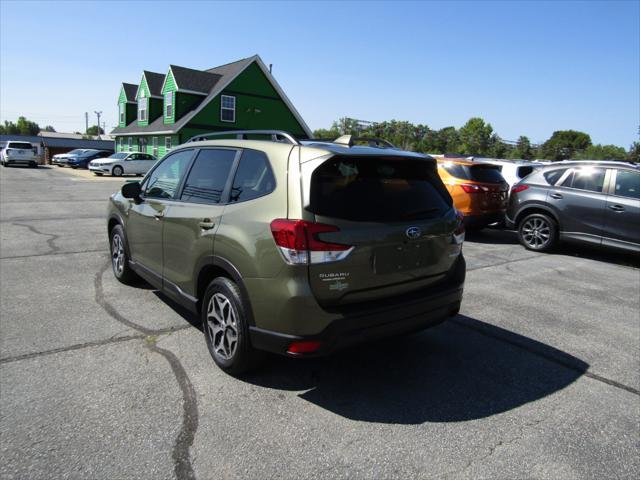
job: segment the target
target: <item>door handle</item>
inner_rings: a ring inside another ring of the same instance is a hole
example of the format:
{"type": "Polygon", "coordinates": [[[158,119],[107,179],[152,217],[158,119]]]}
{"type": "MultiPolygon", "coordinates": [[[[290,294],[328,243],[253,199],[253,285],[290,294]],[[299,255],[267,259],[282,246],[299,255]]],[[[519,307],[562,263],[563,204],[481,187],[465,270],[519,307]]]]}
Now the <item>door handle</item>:
{"type": "Polygon", "coordinates": [[[161,211],[154,214],[154,218],[158,221],[160,221],[164,216],[164,211],[161,211]]]}
{"type": "Polygon", "coordinates": [[[620,205],[616,204],[614,205],[609,205],[608,208],[616,212],[621,212],[625,211],[624,207],[620,205]]]}
{"type": "Polygon", "coordinates": [[[204,230],[208,230],[212,229],[215,225],[215,222],[214,222],[207,218],[206,218],[199,222],[200,229],[201,228],[204,230]]]}
{"type": "Polygon", "coordinates": [[[555,199],[562,199],[563,197],[563,195],[559,193],[554,193],[550,194],[551,197],[555,199]]]}

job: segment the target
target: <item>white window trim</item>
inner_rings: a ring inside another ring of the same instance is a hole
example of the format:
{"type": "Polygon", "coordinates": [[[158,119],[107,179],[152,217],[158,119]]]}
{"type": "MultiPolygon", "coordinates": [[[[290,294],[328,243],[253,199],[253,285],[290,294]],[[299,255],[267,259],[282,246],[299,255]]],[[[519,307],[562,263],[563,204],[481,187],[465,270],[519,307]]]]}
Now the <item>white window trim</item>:
{"type": "Polygon", "coordinates": [[[172,137],[170,136],[165,136],[165,151],[167,152],[171,150],[172,148],[172,137]]]}
{"type": "Polygon", "coordinates": [[[128,137],[128,151],[131,152],[132,150],[133,137],[128,137]]]}
{"type": "Polygon", "coordinates": [[[170,118],[173,116],[173,107],[174,93],[175,92],[171,91],[165,94],[164,103],[165,101],[165,117],[170,118]],[[171,102],[167,102],[167,98],[169,98],[171,102]],[[169,113],[169,108],[171,108],[171,113],[169,113]]]}
{"type": "Polygon", "coordinates": [[[148,109],[148,98],[146,98],[144,94],[144,90],[142,90],[139,98],[138,99],[138,121],[147,121],[148,115],[147,113],[148,109]]]}
{"type": "Polygon", "coordinates": [[[158,154],[158,138],[159,137],[156,136],[152,137],[152,154],[155,156],[159,155],[158,154]]]}
{"type": "Polygon", "coordinates": [[[221,95],[220,106],[221,106],[220,115],[220,121],[228,123],[235,123],[236,119],[236,98],[235,96],[225,95],[221,95]],[[231,120],[227,120],[223,119],[223,111],[227,110],[225,111],[231,111],[233,114],[233,119],[231,120]],[[233,108],[223,107],[224,98],[225,99],[233,99],[233,108]]]}

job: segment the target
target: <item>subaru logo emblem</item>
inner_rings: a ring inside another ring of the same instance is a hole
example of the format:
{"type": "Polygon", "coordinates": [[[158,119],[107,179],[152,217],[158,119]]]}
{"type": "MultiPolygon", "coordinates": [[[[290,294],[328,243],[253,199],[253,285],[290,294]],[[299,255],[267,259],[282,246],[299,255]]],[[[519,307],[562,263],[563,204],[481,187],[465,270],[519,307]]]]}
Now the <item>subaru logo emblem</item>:
{"type": "Polygon", "coordinates": [[[420,237],[421,236],[421,232],[420,228],[416,227],[409,227],[405,232],[408,238],[412,239],[416,239],[420,237]]]}

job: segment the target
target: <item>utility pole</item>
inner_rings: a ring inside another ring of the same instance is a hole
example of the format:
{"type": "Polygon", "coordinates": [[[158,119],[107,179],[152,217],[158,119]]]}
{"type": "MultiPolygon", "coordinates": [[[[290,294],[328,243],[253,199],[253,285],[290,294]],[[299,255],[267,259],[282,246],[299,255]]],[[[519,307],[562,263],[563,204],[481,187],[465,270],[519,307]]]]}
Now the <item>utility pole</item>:
{"type": "Polygon", "coordinates": [[[85,134],[87,134],[88,130],[88,112],[85,112],[85,134]]]}
{"type": "Polygon", "coordinates": [[[94,112],[97,116],[97,135],[101,134],[100,133],[100,117],[102,113],[102,111],[94,111],[94,112]]]}
{"type": "Polygon", "coordinates": [[[103,120],[102,129],[104,133],[105,135],[106,133],[106,122],[104,121],[103,120]]]}

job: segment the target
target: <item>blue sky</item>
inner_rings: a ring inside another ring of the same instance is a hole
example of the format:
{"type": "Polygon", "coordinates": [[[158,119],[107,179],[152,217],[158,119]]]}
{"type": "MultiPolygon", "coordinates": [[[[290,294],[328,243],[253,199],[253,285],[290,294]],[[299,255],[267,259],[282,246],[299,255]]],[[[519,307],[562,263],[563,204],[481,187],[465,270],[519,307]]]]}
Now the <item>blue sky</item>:
{"type": "Polygon", "coordinates": [[[345,116],[374,121],[395,119],[427,124],[430,128],[459,127],[471,116],[482,116],[504,139],[513,140],[525,134],[534,142],[544,142],[554,130],[571,128],[589,133],[595,143],[612,143],[626,147],[637,138],[640,119],[640,1],[570,2],[276,2],[18,2],[0,0],[0,120],[14,120],[20,114],[61,131],[84,131],[84,111],[102,110],[108,131],[117,120],[117,97],[121,81],[138,83],[143,69],[165,73],[169,64],[205,69],[259,53],[266,64],[272,63],[274,75],[312,129],[329,126],[333,120],[345,116]]]}

